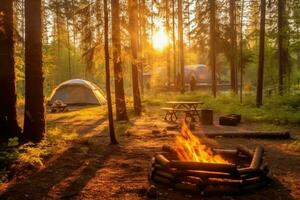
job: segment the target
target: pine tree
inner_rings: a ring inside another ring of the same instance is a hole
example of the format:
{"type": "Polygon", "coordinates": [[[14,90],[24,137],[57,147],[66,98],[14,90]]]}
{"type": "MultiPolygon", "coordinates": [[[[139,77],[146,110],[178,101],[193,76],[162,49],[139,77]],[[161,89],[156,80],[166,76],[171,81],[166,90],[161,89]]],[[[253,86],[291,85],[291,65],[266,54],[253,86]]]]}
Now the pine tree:
{"type": "Polygon", "coordinates": [[[181,93],[184,93],[185,91],[185,81],[184,64],[184,53],[183,36],[183,15],[182,0],[178,0],[178,36],[179,44],[178,48],[179,54],[179,64],[181,72],[181,93]]]}
{"type": "Polygon", "coordinates": [[[212,93],[215,98],[216,96],[216,47],[215,43],[216,37],[216,2],[214,1],[209,1],[210,5],[209,10],[210,8],[210,62],[212,77],[212,93]]]}
{"type": "Polygon", "coordinates": [[[25,0],[25,25],[26,23],[25,32],[25,100],[24,123],[24,140],[30,140],[34,142],[39,142],[43,138],[45,131],[44,101],[43,88],[43,83],[42,56],[42,25],[41,0],[25,0]]]}
{"type": "Polygon", "coordinates": [[[123,72],[121,62],[121,51],[120,30],[120,5],[119,0],[111,0],[112,26],[112,37],[113,59],[114,68],[115,88],[115,96],[116,112],[116,116],[117,120],[128,120],[126,105],[124,87],[123,76],[123,72]]]}
{"type": "Polygon", "coordinates": [[[107,0],[104,0],[104,42],[105,58],[105,62],[106,80],[106,84],[107,104],[108,112],[109,128],[110,138],[111,144],[118,144],[115,134],[113,117],[112,104],[111,94],[110,79],[110,72],[109,49],[108,30],[108,9],[107,0]]]}
{"type": "Polygon", "coordinates": [[[260,24],[260,29],[259,48],[259,58],[258,71],[257,88],[256,103],[257,107],[260,107],[262,105],[263,93],[263,86],[264,68],[264,63],[265,37],[265,24],[266,6],[266,0],[261,0],[261,5],[260,24]]]}
{"type": "Polygon", "coordinates": [[[286,75],[286,69],[289,63],[288,46],[287,34],[288,28],[286,16],[286,1],[284,0],[278,0],[278,53],[279,73],[278,71],[279,79],[279,94],[283,96],[284,90],[284,79],[286,75]]]}
{"type": "Polygon", "coordinates": [[[142,110],[140,94],[139,86],[138,73],[138,54],[137,50],[138,46],[138,34],[137,25],[138,27],[137,21],[138,17],[137,8],[137,0],[129,0],[128,2],[129,28],[130,36],[131,46],[132,64],[131,62],[132,68],[132,78],[133,96],[134,110],[136,115],[140,115],[142,110]]]}
{"type": "Polygon", "coordinates": [[[236,23],[236,0],[230,0],[229,13],[230,11],[230,45],[231,49],[230,54],[230,78],[231,88],[233,92],[237,93],[237,76],[236,72],[237,67],[236,62],[236,56],[237,50],[236,52],[237,42],[236,23]]]}
{"type": "Polygon", "coordinates": [[[1,0],[0,3],[0,133],[0,137],[5,139],[16,136],[21,132],[17,122],[16,109],[16,101],[15,78],[15,72],[14,49],[14,45],[13,32],[14,28],[13,11],[13,1],[9,0],[1,0]]]}

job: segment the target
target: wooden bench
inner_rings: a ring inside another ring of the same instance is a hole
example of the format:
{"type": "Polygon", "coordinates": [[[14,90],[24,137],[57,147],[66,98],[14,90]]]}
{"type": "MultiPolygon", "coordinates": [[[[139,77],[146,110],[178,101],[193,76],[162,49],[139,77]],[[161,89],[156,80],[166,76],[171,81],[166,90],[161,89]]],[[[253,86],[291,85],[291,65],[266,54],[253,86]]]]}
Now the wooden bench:
{"type": "Polygon", "coordinates": [[[176,108],[164,107],[160,109],[167,112],[166,113],[164,119],[164,120],[174,122],[178,119],[177,114],[179,112],[185,113],[185,119],[190,118],[191,118],[192,121],[195,121],[195,117],[196,118],[198,117],[200,121],[200,116],[199,111],[200,113],[201,109],[192,109],[176,108]]]}

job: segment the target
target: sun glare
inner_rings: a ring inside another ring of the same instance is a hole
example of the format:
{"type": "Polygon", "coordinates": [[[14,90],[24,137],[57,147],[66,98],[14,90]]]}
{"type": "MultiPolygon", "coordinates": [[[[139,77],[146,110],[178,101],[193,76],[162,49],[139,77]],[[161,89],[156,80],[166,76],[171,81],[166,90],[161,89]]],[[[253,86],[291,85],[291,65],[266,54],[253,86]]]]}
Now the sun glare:
{"type": "Polygon", "coordinates": [[[155,33],[154,34],[152,38],[153,43],[153,47],[156,49],[162,50],[164,48],[168,45],[169,41],[169,40],[164,30],[162,29],[159,30],[155,33]]]}

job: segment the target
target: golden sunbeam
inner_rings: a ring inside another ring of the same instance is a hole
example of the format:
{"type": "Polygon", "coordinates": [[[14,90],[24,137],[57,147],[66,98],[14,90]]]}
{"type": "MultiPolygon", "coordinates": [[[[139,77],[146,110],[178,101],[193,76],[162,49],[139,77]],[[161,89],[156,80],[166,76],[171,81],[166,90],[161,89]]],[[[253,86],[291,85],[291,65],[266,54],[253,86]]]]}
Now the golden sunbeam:
{"type": "Polygon", "coordinates": [[[163,29],[159,29],[156,33],[155,32],[152,38],[153,47],[156,49],[161,50],[166,47],[169,43],[169,39],[167,35],[163,29]]]}

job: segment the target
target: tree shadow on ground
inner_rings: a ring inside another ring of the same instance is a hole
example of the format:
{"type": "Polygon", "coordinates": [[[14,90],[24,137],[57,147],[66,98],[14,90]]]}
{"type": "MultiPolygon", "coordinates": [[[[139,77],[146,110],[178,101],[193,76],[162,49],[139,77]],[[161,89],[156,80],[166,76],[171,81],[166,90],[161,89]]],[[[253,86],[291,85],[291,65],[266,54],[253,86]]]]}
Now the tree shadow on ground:
{"type": "MultiPolygon", "coordinates": [[[[36,173],[23,180],[14,182],[0,195],[0,199],[53,199],[65,197],[67,198],[78,194],[88,181],[95,176],[96,171],[100,169],[111,156],[118,153],[119,147],[117,146],[109,145],[109,136],[99,138],[99,135],[97,134],[83,139],[74,143],[71,147],[55,158],[52,158],[47,165],[47,167],[41,169],[36,173]]],[[[96,128],[106,120],[102,119],[97,121],[92,125],[84,129],[86,134],[96,128]]],[[[98,133],[103,135],[103,133],[98,133]]]]}

